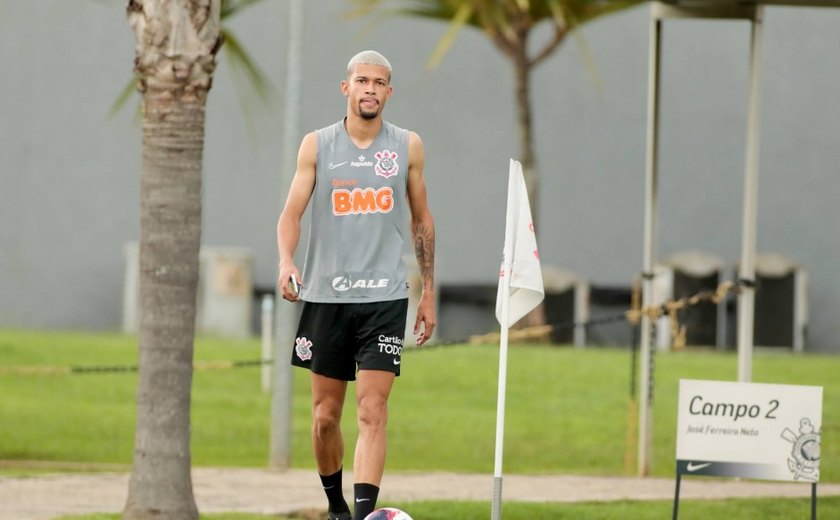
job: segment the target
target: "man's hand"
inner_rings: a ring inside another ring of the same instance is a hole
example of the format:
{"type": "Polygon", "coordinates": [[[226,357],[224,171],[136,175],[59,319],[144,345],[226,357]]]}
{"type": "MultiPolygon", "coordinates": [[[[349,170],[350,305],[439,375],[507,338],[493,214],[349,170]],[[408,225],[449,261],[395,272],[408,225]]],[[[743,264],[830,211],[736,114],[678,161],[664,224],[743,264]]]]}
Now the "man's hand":
{"type": "Polygon", "coordinates": [[[293,302],[299,301],[299,292],[295,288],[299,289],[302,284],[300,280],[300,273],[296,266],[293,263],[285,267],[281,262],[280,267],[278,281],[278,288],[283,299],[293,302]],[[296,283],[297,284],[292,283],[293,276],[296,283]]]}
{"type": "Polygon", "coordinates": [[[413,333],[418,336],[416,340],[416,345],[420,346],[430,339],[433,333],[436,323],[436,313],[434,292],[428,292],[424,291],[419,302],[417,310],[417,314],[413,333]],[[422,326],[422,335],[421,332],[421,324],[422,326]]]}

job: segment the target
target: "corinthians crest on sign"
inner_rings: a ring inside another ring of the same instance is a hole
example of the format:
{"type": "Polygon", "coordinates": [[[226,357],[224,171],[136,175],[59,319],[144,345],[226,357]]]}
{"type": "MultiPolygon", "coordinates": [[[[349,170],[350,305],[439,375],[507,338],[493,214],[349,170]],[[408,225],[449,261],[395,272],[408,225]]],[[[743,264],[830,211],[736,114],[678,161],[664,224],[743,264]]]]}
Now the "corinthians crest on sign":
{"type": "Polygon", "coordinates": [[[375,174],[387,178],[397,175],[399,167],[396,161],[398,155],[396,152],[392,152],[386,149],[376,153],[374,157],[378,160],[375,165],[375,174]]]}
{"type": "Polygon", "coordinates": [[[794,476],[794,480],[809,480],[815,482],[819,481],[820,439],[820,431],[816,430],[809,418],[801,418],[799,425],[799,434],[786,427],[780,436],[792,444],[791,454],[788,458],[788,466],[794,476]]]}

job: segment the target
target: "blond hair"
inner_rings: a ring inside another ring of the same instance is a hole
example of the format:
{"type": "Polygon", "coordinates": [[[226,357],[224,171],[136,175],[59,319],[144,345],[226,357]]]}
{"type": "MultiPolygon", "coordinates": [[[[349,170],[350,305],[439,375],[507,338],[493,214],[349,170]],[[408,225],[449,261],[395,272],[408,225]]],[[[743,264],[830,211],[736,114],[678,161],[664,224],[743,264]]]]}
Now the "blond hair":
{"type": "Polygon", "coordinates": [[[358,53],[349,60],[347,67],[347,76],[349,77],[352,73],[355,65],[359,64],[376,65],[385,67],[388,71],[390,81],[392,70],[391,64],[383,55],[376,51],[372,50],[366,50],[358,53]]]}

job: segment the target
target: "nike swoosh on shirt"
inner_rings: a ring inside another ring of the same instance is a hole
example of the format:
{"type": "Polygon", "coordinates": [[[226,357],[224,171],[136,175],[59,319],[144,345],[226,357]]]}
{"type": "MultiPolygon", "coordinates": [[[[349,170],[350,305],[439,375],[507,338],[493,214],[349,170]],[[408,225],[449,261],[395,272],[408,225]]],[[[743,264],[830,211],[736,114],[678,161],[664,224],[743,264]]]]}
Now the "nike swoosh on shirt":
{"type": "Polygon", "coordinates": [[[401,364],[401,360],[394,359],[393,362],[394,365],[399,365],[401,364]]]}
{"type": "Polygon", "coordinates": [[[345,161],[337,164],[330,162],[328,166],[329,168],[330,169],[334,169],[339,167],[345,164],[349,161],[345,161]]]}
{"type": "Polygon", "coordinates": [[[687,472],[692,472],[697,471],[701,469],[703,469],[711,465],[711,463],[709,463],[695,464],[691,462],[689,462],[686,467],[687,472]]]}

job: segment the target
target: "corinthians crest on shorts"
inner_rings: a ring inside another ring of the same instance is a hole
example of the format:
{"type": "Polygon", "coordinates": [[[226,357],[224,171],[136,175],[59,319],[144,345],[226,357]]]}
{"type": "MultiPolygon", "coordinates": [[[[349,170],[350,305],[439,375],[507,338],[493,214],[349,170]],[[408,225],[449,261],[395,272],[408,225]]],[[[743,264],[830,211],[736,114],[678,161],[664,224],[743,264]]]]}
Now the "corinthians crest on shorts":
{"type": "Polygon", "coordinates": [[[312,342],[305,337],[298,337],[295,341],[295,352],[299,359],[303,361],[309,361],[312,357],[312,351],[311,349],[313,345],[312,342]]]}
{"type": "Polygon", "coordinates": [[[375,165],[375,171],[377,175],[387,178],[397,175],[399,168],[397,161],[398,155],[396,152],[392,152],[386,149],[376,153],[374,157],[378,160],[375,165]]]}

